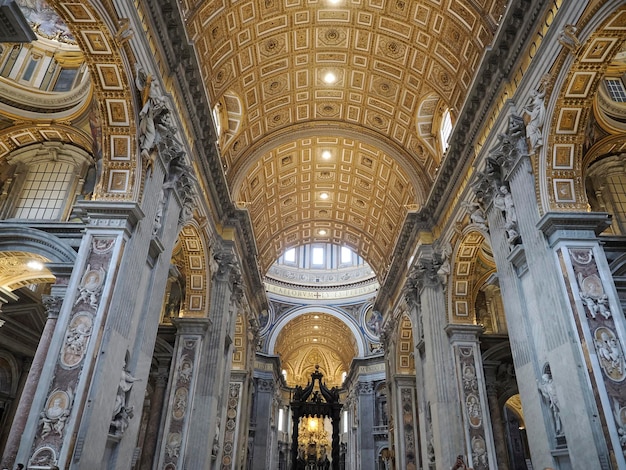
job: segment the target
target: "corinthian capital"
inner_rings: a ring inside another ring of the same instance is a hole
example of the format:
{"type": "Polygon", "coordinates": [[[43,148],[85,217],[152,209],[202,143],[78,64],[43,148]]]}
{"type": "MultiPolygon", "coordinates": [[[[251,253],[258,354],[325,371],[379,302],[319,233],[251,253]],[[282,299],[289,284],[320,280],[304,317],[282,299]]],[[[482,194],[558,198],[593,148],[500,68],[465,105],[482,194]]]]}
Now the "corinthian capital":
{"type": "Polygon", "coordinates": [[[58,317],[63,301],[64,297],[61,296],[45,295],[42,298],[42,302],[48,316],[51,317],[58,317]]]}
{"type": "Polygon", "coordinates": [[[221,280],[231,280],[232,275],[237,272],[236,259],[233,253],[227,251],[223,251],[215,254],[214,259],[216,263],[216,271],[214,275],[221,280]]]}
{"type": "Polygon", "coordinates": [[[407,285],[410,289],[415,290],[419,299],[419,292],[425,287],[434,287],[441,284],[441,280],[439,274],[439,270],[441,267],[441,260],[438,255],[434,258],[420,258],[412,268],[408,276],[407,285]]]}

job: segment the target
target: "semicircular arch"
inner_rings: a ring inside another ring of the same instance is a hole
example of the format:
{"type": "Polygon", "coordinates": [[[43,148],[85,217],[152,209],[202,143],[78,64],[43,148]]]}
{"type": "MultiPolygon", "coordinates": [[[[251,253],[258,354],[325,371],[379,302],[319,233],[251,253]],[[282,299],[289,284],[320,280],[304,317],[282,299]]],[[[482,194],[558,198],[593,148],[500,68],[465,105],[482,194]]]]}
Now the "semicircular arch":
{"type": "Polygon", "coordinates": [[[0,232],[0,251],[24,251],[34,253],[46,258],[53,263],[73,265],[76,259],[77,254],[75,250],[70,246],[57,237],[46,232],[20,225],[5,224],[0,232]]]}
{"type": "Polygon", "coordinates": [[[320,305],[318,306],[307,306],[294,308],[281,317],[273,326],[268,334],[267,343],[267,351],[272,354],[275,354],[275,346],[280,333],[287,324],[293,320],[303,315],[310,313],[318,313],[327,314],[335,318],[345,324],[353,334],[357,348],[358,357],[364,357],[367,350],[367,344],[358,323],[349,315],[344,311],[338,308],[320,305]]]}
{"type": "Polygon", "coordinates": [[[615,56],[621,49],[624,42],[624,32],[623,21],[626,14],[626,6],[621,2],[612,1],[605,4],[592,18],[583,20],[586,24],[584,30],[574,42],[579,42],[573,51],[574,57],[572,61],[565,60],[554,81],[557,86],[552,92],[546,115],[547,144],[540,148],[539,171],[539,187],[541,203],[545,212],[555,210],[586,211],[588,203],[584,186],[583,167],[582,163],[588,143],[588,125],[594,108],[593,103],[604,74],[615,56]]]}
{"type": "MultiPolygon", "coordinates": [[[[452,275],[449,287],[449,303],[450,321],[454,323],[474,323],[476,317],[475,306],[475,300],[477,292],[481,285],[479,279],[484,279],[487,271],[487,265],[491,260],[487,260],[484,252],[484,245],[489,243],[483,232],[473,227],[468,226],[464,230],[453,255],[452,275]]],[[[495,265],[491,269],[495,270],[495,265]]]]}
{"type": "Polygon", "coordinates": [[[96,8],[88,2],[69,3],[58,0],[48,0],[49,4],[66,24],[73,35],[83,54],[92,79],[95,107],[93,119],[97,121],[98,135],[94,136],[96,141],[95,147],[101,150],[102,168],[100,180],[94,193],[94,199],[138,200],[143,183],[143,176],[136,148],[136,120],[132,73],[129,73],[130,62],[135,62],[129,47],[125,47],[117,31],[113,30],[111,25],[117,25],[119,20],[108,17],[106,8],[96,8]]]}
{"type": "Polygon", "coordinates": [[[209,251],[200,230],[193,221],[192,221],[182,228],[179,234],[178,243],[183,254],[182,259],[184,264],[183,275],[185,279],[185,294],[181,308],[181,314],[188,316],[203,317],[208,315],[208,300],[210,292],[210,264],[208,260],[209,251]]]}

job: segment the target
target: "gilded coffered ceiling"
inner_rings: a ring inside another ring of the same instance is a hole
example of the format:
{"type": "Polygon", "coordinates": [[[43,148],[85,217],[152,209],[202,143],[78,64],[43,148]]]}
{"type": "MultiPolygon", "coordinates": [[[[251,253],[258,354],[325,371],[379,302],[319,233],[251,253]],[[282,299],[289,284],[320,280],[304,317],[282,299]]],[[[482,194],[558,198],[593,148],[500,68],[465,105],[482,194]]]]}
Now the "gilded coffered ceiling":
{"type": "Polygon", "coordinates": [[[50,260],[42,256],[32,253],[22,252],[5,251],[0,253],[0,290],[12,291],[30,284],[49,283],[55,280],[54,275],[43,265],[50,260]]]}
{"type": "Polygon", "coordinates": [[[285,248],[309,242],[330,241],[351,246],[368,261],[379,276],[383,276],[407,211],[418,209],[426,200],[443,155],[438,133],[444,111],[450,108],[453,119],[462,106],[486,45],[490,44],[506,2],[502,0],[389,1],[377,0],[263,0],[231,2],[224,0],[195,2],[183,0],[181,4],[189,38],[194,42],[210,100],[215,109],[221,129],[219,142],[225,171],[235,201],[250,211],[263,273],[285,248]],[[322,159],[324,149],[332,152],[329,160],[322,159]]]}
{"type": "Polygon", "coordinates": [[[292,386],[297,384],[304,385],[310,379],[310,375],[318,364],[328,386],[340,386],[342,382],[342,373],[349,370],[352,359],[358,356],[358,350],[353,333],[347,325],[331,315],[323,313],[308,313],[292,320],[283,327],[275,343],[274,352],[280,356],[282,367],[287,371],[287,383],[292,386]]]}

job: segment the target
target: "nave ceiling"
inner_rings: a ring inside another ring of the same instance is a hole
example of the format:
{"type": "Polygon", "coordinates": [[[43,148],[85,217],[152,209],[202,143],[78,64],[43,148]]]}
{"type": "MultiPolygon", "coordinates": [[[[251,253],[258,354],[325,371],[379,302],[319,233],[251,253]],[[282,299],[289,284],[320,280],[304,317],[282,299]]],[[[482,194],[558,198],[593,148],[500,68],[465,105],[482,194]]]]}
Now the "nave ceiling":
{"type": "Polygon", "coordinates": [[[329,242],[348,245],[368,261],[381,280],[385,276],[407,211],[418,210],[425,203],[444,155],[438,133],[444,111],[449,109],[453,118],[460,111],[484,51],[493,38],[506,3],[502,0],[469,0],[410,2],[399,0],[286,1],[266,0],[243,2],[211,1],[195,2],[180,2],[188,36],[194,43],[209,100],[222,130],[219,142],[223,165],[234,202],[249,211],[257,243],[261,272],[265,272],[285,249],[306,243],[329,242]],[[325,150],[331,151],[329,160],[321,157],[325,150]],[[336,79],[325,81],[329,73],[336,79]]]}

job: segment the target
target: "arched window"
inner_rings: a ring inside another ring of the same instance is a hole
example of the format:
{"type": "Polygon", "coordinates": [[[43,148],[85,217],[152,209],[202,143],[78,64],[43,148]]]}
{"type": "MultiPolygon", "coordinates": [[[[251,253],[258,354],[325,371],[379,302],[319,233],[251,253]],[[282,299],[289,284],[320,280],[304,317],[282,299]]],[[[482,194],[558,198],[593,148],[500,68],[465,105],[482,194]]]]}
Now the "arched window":
{"type": "Polygon", "coordinates": [[[453,129],[450,109],[446,109],[446,110],[443,114],[441,122],[440,132],[440,136],[442,148],[442,152],[445,152],[447,150],[449,143],[448,141],[453,129]]]}
{"type": "Polygon", "coordinates": [[[67,220],[76,197],[81,195],[87,172],[93,161],[85,151],[76,147],[58,142],[47,142],[37,146],[31,146],[15,151],[7,158],[11,168],[3,168],[0,184],[2,191],[0,195],[0,217],[5,218],[49,220],[67,220]]]}
{"type": "Polygon", "coordinates": [[[217,105],[213,107],[212,113],[218,139],[220,137],[221,133],[222,125],[221,127],[220,108],[220,104],[217,104],[217,105]]]}

